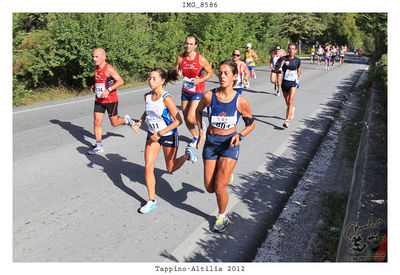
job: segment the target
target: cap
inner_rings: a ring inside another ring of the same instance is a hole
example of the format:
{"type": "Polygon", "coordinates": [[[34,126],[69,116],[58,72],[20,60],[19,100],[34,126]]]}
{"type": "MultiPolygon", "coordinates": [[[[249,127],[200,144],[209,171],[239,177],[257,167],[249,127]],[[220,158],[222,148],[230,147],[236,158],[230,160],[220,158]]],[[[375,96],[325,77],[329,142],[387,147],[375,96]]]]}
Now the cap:
{"type": "Polygon", "coordinates": [[[252,45],[253,44],[249,43],[245,46],[248,48],[248,47],[252,47],[252,45]]]}

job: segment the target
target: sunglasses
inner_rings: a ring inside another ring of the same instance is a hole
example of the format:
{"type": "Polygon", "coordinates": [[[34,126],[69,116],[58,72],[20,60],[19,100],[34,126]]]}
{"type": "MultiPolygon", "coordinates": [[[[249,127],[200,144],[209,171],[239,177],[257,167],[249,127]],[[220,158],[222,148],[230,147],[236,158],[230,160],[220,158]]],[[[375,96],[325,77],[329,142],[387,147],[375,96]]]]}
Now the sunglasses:
{"type": "Polygon", "coordinates": [[[232,54],[232,56],[240,56],[240,54],[232,54]]]}

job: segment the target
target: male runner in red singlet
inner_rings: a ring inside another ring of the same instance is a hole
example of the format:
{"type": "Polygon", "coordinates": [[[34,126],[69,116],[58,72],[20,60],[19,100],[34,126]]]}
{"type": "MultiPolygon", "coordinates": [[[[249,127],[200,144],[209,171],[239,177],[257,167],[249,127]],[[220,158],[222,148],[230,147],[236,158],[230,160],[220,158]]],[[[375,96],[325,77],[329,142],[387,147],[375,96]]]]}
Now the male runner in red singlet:
{"type": "Polygon", "coordinates": [[[198,136],[195,127],[197,124],[195,115],[195,111],[203,94],[205,91],[205,82],[214,75],[211,65],[205,58],[195,51],[198,42],[196,36],[190,35],[186,37],[185,48],[185,52],[177,57],[176,63],[174,67],[175,70],[184,76],[183,81],[181,100],[182,111],[186,125],[193,137],[193,140],[188,144],[192,147],[197,146],[198,136]]]}
{"type": "Polygon", "coordinates": [[[123,118],[118,116],[118,98],[116,89],[123,85],[124,81],[115,69],[111,65],[106,62],[106,54],[104,49],[98,48],[93,51],[93,59],[96,66],[95,69],[95,84],[92,88],[93,92],[96,94],[94,108],[94,129],[96,141],[96,146],[87,152],[90,154],[97,154],[103,152],[102,141],[102,137],[103,131],[102,126],[102,122],[104,115],[106,109],[112,126],[115,127],[123,124],[128,125],[134,125],[133,119],[132,121],[128,115],[123,118]]]}

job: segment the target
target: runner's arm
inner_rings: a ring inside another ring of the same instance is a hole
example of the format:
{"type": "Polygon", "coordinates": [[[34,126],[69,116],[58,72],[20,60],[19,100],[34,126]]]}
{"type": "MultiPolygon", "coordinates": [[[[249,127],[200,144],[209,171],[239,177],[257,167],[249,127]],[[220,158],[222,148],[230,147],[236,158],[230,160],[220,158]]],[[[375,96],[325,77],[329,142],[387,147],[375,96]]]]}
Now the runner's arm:
{"type": "Polygon", "coordinates": [[[247,67],[245,63],[243,66],[244,69],[243,70],[245,74],[244,80],[246,81],[246,85],[248,83],[250,75],[250,72],[247,67]]]}
{"type": "MultiPolygon", "coordinates": [[[[137,133],[138,133],[138,129],[141,127],[142,123],[146,118],[147,114],[145,110],[141,117],[139,121],[134,124],[134,126],[132,126],[132,129],[137,133]]],[[[146,100],[147,94],[147,92],[144,96],[145,102],[146,100]]]]}
{"type": "MultiPolygon", "coordinates": [[[[250,106],[246,98],[240,95],[238,99],[238,111],[243,115],[241,116],[245,119],[246,118],[251,119],[253,120],[251,124],[249,125],[245,125],[245,128],[240,133],[243,137],[247,136],[250,132],[254,130],[255,126],[253,115],[252,115],[250,110],[250,106]]],[[[231,138],[230,144],[232,147],[238,145],[240,141],[240,138],[239,133],[237,134],[231,138]]]]}
{"type": "MultiPolygon", "coordinates": [[[[124,82],[122,78],[116,70],[110,65],[106,68],[105,72],[106,76],[109,76],[113,78],[115,82],[110,86],[107,88],[111,88],[112,91],[114,91],[123,85],[124,85],[124,82]]],[[[107,98],[110,93],[108,89],[107,89],[102,93],[102,97],[104,98],[107,98]]]]}
{"type": "Polygon", "coordinates": [[[297,69],[297,72],[299,80],[301,79],[301,65],[299,65],[297,69]]]}
{"type": "Polygon", "coordinates": [[[199,138],[197,142],[196,148],[199,149],[199,146],[204,138],[206,137],[202,128],[202,113],[204,109],[205,108],[210,105],[212,97],[212,91],[206,91],[201,98],[199,103],[196,109],[195,113],[197,125],[199,129],[199,138]]]}
{"type": "Polygon", "coordinates": [[[194,85],[197,85],[208,80],[209,79],[214,75],[214,73],[210,64],[203,56],[200,56],[199,61],[201,66],[203,67],[207,74],[202,78],[196,77],[195,82],[194,80],[194,85]]]}
{"type": "Polygon", "coordinates": [[[182,62],[182,57],[179,55],[177,58],[176,62],[173,69],[174,70],[178,73],[179,77],[180,75],[181,77],[182,73],[180,69],[180,66],[182,62]]]}
{"type": "Polygon", "coordinates": [[[254,55],[254,59],[253,57],[254,62],[258,60],[259,59],[257,53],[256,52],[252,50],[252,51],[254,55]]]}
{"type": "Polygon", "coordinates": [[[172,117],[173,117],[174,121],[164,129],[160,131],[159,132],[163,135],[176,128],[180,125],[182,124],[182,119],[180,115],[176,105],[172,97],[173,96],[166,96],[164,99],[164,103],[172,117]]]}

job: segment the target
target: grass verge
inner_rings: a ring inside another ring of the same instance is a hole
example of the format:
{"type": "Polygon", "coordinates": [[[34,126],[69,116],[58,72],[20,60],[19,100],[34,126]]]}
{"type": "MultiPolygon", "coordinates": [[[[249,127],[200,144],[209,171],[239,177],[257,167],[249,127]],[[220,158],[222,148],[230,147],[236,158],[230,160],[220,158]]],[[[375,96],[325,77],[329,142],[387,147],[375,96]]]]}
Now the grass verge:
{"type": "MultiPolygon", "coordinates": [[[[25,106],[34,104],[54,101],[83,96],[89,95],[93,95],[93,93],[89,88],[81,90],[69,89],[62,87],[52,87],[50,88],[43,88],[37,89],[33,91],[26,97],[19,100],[13,100],[13,107],[25,106]]],[[[123,86],[119,88],[119,90],[131,88],[146,85],[148,81],[140,81],[132,79],[128,79],[123,86]]]]}
{"type": "Polygon", "coordinates": [[[343,194],[339,194],[332,192],[322,193],[322,200],[321,202],[322,206],[319,215],[324,222],[319,232],[319,243],[318,250],[314,251],[314,255],[317,261],[325,262],[326,261],[335,262],[336,260],[337,249],[339,242],[344,219],[345,215],[348,196],[343,194]]]}

